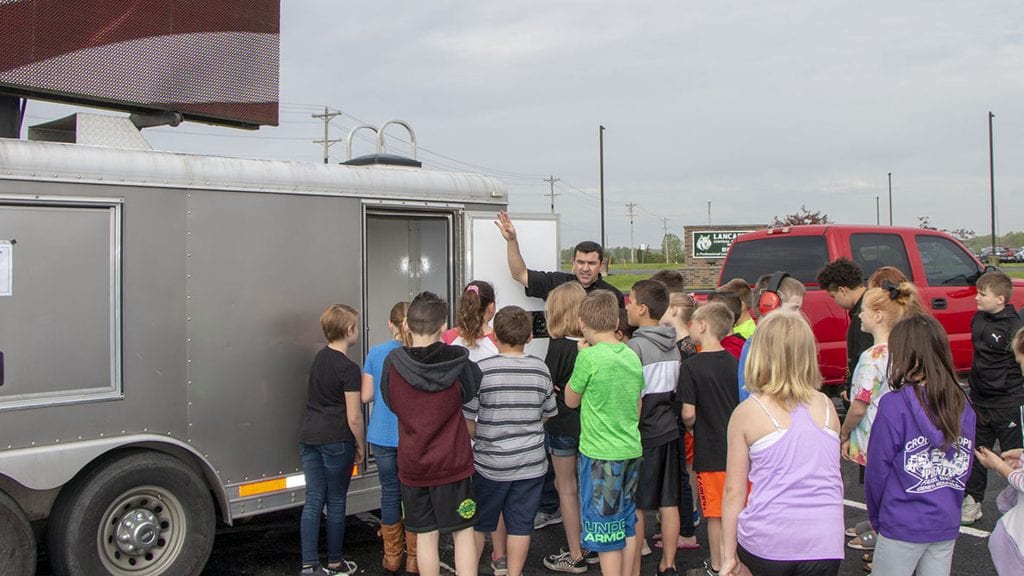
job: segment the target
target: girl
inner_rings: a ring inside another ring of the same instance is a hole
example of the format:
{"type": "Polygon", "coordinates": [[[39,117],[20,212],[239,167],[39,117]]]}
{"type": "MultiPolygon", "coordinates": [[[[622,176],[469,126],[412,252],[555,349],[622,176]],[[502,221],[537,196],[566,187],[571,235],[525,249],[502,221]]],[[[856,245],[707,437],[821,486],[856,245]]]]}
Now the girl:
{"type": "MultiPolygon", "coordinates": [[[[989,549],[998,574],[1002,576],[1007,576],[1024,574],[1024,468],[1022,468],[1022,449],[1016,449],[1003,452],[1002,459],[983,446],[975,455],[986,468],[996,470],[1006,478],[1009,484],[999,496],[997,500],[998,508],[1003,514],[989,538],[989,549]]],[[[1024,368],[1024,329],[1020,329],[1014,336],[1012,346],[1017,362],[1024,368]]]]}
{"type": "Polygon", "coordinates": [[[564,389],[571,377],[579,345],[583,338],[579,320],[579,306],[587,294],[578,282],[570,282],[557,287],[548,294],[545,310],[548,332],[551,338],[545,359],[554,387],[558,414],[547,421],[546,426],[548,446],[555,475],[555,485],[558,495],[564,530],[569,546],[560,553],[547,556],[543,561],[544,565],[551,570],[570,573],[587,572],[586,554],[581,545],[581,524],[578,495],[578,483],[576,470],[580,428],[579,410],[566,407],[564,389]]]}
{"type": "Polygon", "coordinates": [[[843,483],[840,470],[838,417],[831,401],[818,390],[821,381],[814,335],[802,315],[781,309],[763,317],[751,339],[745,369],[745,382],[752,395],[734,410],[728,426],[727,472],[723,503],[722,574],[780,575],[797,573],[812,576],[837,575],[844,555],[842,536],[843,516],[843,483]]]}
{"type": "Polygon", "coordinates": [[[495,313],[495,293],[492,285],[484,281],[474,280],[467,285],[460,299],[456,320],[458,325],[444,333],[442,338],[445,343],[465,347],[470,351],[470,360],[475,362],[499,354],[493,335],[493,329],[490,323],[495,313]]]}
{"type": "MultiPolygon", "coordinates": [[[[395,573],[400,570],[403,550],[407,545],[406,572],[413,574],[418,572],[416,557],[416,539],[414,534],[403,534],[401,499],[401,486],[398,479],[397,460],[398,432],[396,416],[383,401],[375,404],[371,412],[367,436],[377,463],[381,492],[381,520],[380,533],[384,542],[383,566],[388,572],[395,573]]],[[[380,392],[381,373],[385,359],[392,350],[401,346],[411,344],[411,339],[405,324],[409,302],[399,302],[392,307],[387,324],[393,339],[371,348],[365,360],[362,378],[361,399],[363,403],[373,402],[380,392]]]]}
{"type": "Polygon", "coordinates": [[[930,316],[912,315],[898,322],[890,333],[889,385],[893,391],[881,399],[872,429],[867,455],[865,494],[869,521],[879,534],[874,555],[874,572],[888,576],[932,576],[949,574],[954,545],[960,526],[960,513],[966,481],[972,468],[975,426],[975,414],[957,382],[947,336],[940,323],[930,316]]]}
{"type": "Polygon", "coordinates": [[[349,576],[357,570],[356,564],[343,558],[343,549],[347,493],[354,463],[361,461],[364,453],[363,426],[360,398],[360,368],[347,356],[348,348],[358,340],[358,314],[352,307],[332,304],[320,317],[321,327],[329,344],[317,353],[310,371],[306,409],[300,433],[300,452],[305,481],[305,504],[302,511],[300,527],[302,566],[301,574],[334,575],[349,576]],[[327,507],[327,567],[320,566],[318,552],[319,527],[325,500],[327,507]]]}

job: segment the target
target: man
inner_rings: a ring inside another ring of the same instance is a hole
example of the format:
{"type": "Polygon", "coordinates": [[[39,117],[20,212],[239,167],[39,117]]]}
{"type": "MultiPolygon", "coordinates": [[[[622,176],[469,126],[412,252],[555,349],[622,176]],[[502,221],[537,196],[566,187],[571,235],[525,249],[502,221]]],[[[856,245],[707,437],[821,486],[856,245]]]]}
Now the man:
{"type": "Polygon", "coordinates": [[[548,272],[527,269],[519,248],[516,230],[508,214],[502,210],[495,222],[507,244],[507,255],[510,272],[513,278],[525,287],[525,295],[546,299],[549,292],[559,285],[575,280],[581,284],[588,294],[599,289],[610,291],[616,296],[620,309],[625,307],[624,297],[618,289],[603,280],[600,270],[603,263],[603,249],[600,244],[590,241],[585,241],[576,245],[573,259],[572,274],[558,271],[548,272]]]}
{"type": "MultiPolygon", "coordinates": [[[[855,262],[846,258],[838,258],[824,267],[817,275],[818,286],[827,291],[837,305],[848,311],[850,322],[847,331],[847,367],[845,379],[848,386],[855,368],[863,351],[872,346],[873,340],[872,334],[862,331],[860,315],[862,300],[866,290],[861,269],[855,262]]],[[[843,395],[844,400],[850,402],[848,387],[843,395]]]]}

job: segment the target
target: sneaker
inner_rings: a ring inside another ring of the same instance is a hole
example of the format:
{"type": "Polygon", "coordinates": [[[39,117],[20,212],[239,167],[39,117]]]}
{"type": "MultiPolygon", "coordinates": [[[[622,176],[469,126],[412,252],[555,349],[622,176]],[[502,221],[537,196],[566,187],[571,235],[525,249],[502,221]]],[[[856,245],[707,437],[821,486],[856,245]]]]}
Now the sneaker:
{"type": "Polygon", "coordinates": [[[491,561],[490,565],[494,576],[507,576],[508,572],[507,563],[507,557],[499,557],[491,561]]]}
{"type": "Polygon", "coordinates": [[[340,568],[329,568],[324,566],[308,567],[304,567],[299,574],[302,576],[350,576],[358,570],[357,564],[355,562],[343,559],[340,568]]]}
{"type": "Polygon", "coordinates": [[[555,554],[545,557],[543,561],[544,566],[552,571],[576,574],[585,573],[588,569],[588,564],[585,555],[579,558],[574,560],[569,551],[565,551],[559,554],[555,554]]]}
{"type": "Polygon", "coordinates": [[[976,501],[972,496],[967,495],[963,501],[961,515],[961,525],[971,525],[976,521],[982,517],[981,503],[976,501]]]}
{"type": "Polygon", "coordinates": [[[678,576],[678,572],[676,566],[670,566],[663,570],[656,570],[656,576],[678,576]]]}
{"type": "MultiPolygon", "coordinates": [[[[595,551],[591,551],[584,548],[582,550],[583,556],[585,560],[588,565],[595,565],[600,563],[599,553],[595,551]]],[[[564,554],[568,554],[569,550],[565,547],[561,547],[558,555],[564,554]]]]}
{"type": "Polygon", "coordinates": [[[542,511],[538,511],[534,520],[534,529],[537,530],[548,526],[562,523],[563,519],[560,510],[557,510],[552,513],[546,513],[542,511]]]}

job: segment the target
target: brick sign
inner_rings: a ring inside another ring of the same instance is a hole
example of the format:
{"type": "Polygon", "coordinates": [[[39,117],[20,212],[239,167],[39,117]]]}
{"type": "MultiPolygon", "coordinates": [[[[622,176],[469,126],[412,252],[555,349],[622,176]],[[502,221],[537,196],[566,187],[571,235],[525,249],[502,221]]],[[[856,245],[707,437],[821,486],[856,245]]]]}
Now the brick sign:
{"type": "Polygon", "coordinates": [[[726,231],[705,230],[692,232],[692,258],[715,259],[721,259],[725,257],[733,240],[740,235],[751,231],[749,230],[730,230],[726,231]]]}

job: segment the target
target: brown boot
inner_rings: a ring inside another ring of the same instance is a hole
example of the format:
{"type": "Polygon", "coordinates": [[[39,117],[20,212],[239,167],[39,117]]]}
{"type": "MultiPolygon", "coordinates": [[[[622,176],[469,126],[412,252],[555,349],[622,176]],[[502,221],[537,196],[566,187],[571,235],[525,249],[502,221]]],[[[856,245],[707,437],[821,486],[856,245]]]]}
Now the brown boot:
{"type": "Polygon", "coordinates": [[[397,573],[401,569],[402,559],[402,555],[405,547],[403,526],[401,522],[389,525],[380,524],[380,533],[383,539],[383,566],[386,571],[390,573],[397,573]]]}
{"type": "Polygon", "coordinates": [[[406,561],[406,575],[419,575],[417,561],[417,535],[414,533],[406,531],[406,548],[407,552],[406,561]]]}

